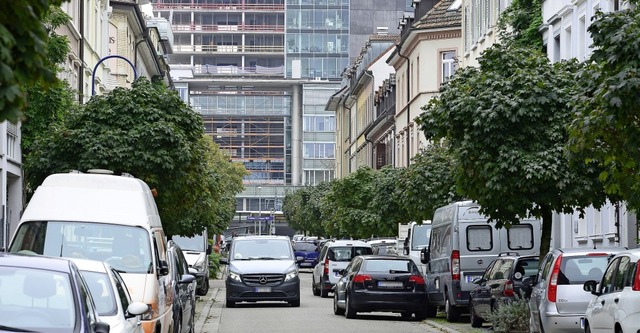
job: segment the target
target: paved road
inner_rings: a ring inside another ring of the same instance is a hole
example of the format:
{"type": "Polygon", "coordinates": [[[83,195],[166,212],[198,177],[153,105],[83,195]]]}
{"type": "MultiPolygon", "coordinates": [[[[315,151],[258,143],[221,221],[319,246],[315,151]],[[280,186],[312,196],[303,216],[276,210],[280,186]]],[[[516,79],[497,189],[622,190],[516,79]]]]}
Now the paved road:
{"type": "Polygon", "coordinates": [[[197,303],[196,324],[196,333],[240,332],[244,333],[257,332],[378,332],[384,333],[393,332],[408,332],[487,333],[489,328],[474,329],[466,322],[451,324],[440,318],[420,322],[401,318],[398,314],[381,313],[367,314],[359,314],[357,319],[352,320],[333,314],[332,305],[332,298],[322,298],[312,295],[311,288],[311,275],[310,270],[301,270],[301,308],[293,308],[284,303],[241,303],[235,308],[224,308],[225,295],[224,282],[218,278],[210,280],[210,290],[208,295],[199,298],[197,303]]]}

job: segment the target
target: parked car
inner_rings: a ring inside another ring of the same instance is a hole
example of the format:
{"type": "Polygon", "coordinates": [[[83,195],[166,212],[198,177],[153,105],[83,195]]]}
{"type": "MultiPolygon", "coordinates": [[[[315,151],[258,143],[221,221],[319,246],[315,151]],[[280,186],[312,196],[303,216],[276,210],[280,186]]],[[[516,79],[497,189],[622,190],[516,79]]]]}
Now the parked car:
{"type": "Polygon", "coordinates": [[[72,261],[64,259],[32,255],[8,254],[0,251],[0,330],[15,332],[56,332],[108,333],[110,328],[108,323],[101,321],[89,289],[78,268],[72,261]]]}
{"type": "Polygon", "coordinates": [[[396,255],[400,254],[397,248],[397,239],[373,239],[366,242],[371,245],[373,254],[384,255],[396,255]]]}
{"type": "Polygon", "coordinates": [[[526,278],[535,276],[538,270],[539,256],[535,255],[520,256],[516,253],[508,252],[502,254],[496,259],[491,262],[485,271],[482,277],[472,282],[477,286],[470,291],[469,305],[470,319],[472,327],[481,327],[483,322],[488,320],[491,313],[499,308],[502,304],[509,303],[517,297],[522,297],[527,298],[530,296],[531,288],[525,288],[522,281],[526,278]]]}
{"type": "Polygon", "coordinates": [[[205,229],[202,233],[190,237],[178,236],[173,236],[172,240],[180,246],[187,261],[190,268],[194,268],[197,272],[196,276],[197,284],[196,294],[199,296],[203,296],[207,295],[209,288],[209,256],[212,252],[212,248],[209,242],[207,229],[205,229]]]}
{"type": "Polygon", "coordinates": [[[303,257],[295,257],[289,236],[264,236],[240,236],[234,238],[228,258],[221,258],[220,263],[226,265],[224,275],[226,290],[226,307],[235,307],[237,303],[245,301],[251,302],[262,301],[286,301],[293,307],[300,307],[300,284],[299,273],[297,264],[303,261],[303,257]]]}
{"type": "Polygon", "coordinates": [[[169,264],[169,273],[171,277],[173,293],[173,333],[179,333],[194,332],[195,328],[196,294],[196,276],[197,272],[194,268],[190,268],[180,247],[171,239],[168,243],[167,256],[169,264]]]}
{"type": "Polygon", "coordinates": [[[564,333],[583,332],[581,325],[581,319],[585,314],[589,302],[592,296],[589,292],[583,290],[584,283],[588,280],[600,280],[611,257],[624,249],[622,248],[567,248],[565,249],[554,249],[548,253],[540,264],[537,274],[534,278],[525,280],[524,284],[533,286],[531,297],[529,301],[530,315],[530,331],[549,333],[560,332],[564,333]]]}
{"type": "Polygon", "coordinates": [[[410,318],[414,313],[417,320],[423,320],[427,318],[426,309],[427,298],[424,278],[415,263],[407,257],[395,256],[363,255],[354,258],[345,269],[340,270],[341,276],[335,287],[333,304],[334,314],[339,315],[343,314],[348,318],[355,318],[358,312],[370,312],[379,311],[400,313],[403,318],[410,318]]]}
{"type": "Polygon", "coordinates": [[[584,283],[583,289],[593,295],[587,307],[582,325],[586,333],[608,332],[640,332],[640,249],[632,249],[617,254],[609,263],[600,280],[590,280],[584,283]]]}
{"type": "Polygon", "coordinates": [[[304,258],[303,262],[299,263],[299,268],[313,268],[318,263],[319,249],[317,244],[313,241],[299,241],[293,242],[293,246],[294,252],[296,257],[300,256],[304,258]]]}
{"type": "Polygon", "coordinates": [[[327,242],[322,248],[319,255],[319,262],[314,268],[312,276],[312,291],[315,296],[328,297],[328,294],[333,288],[341,276],[340,271],[346,268],[348,264],[355,256],[369,254],[373,253],[371,245],[363,241],[349,240],[336,240],[327,242]]]}
{"type": "Polygon", "coordinates": [[[72,259],[79,269],[88,286],[95,304],[100,319],[110,325],[110,333],[142,333],[143,331],[140,321],[140,316],[149,310],[148,305],[141,302],[133,302],[124,281],[118,272],[107,263],[100,261],[81,259],[72,259]]]}

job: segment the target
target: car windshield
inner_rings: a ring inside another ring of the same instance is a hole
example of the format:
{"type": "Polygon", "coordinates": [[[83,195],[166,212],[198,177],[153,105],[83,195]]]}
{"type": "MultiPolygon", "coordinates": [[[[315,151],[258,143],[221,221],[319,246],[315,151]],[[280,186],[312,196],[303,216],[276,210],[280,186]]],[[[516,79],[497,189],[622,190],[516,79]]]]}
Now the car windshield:
{"type": "Polygon", "coordinates": [[[259,259],[266,260],[270,259],[277,260],[283,259],[290,260],[292,259],[292,248],[290,242],[284,239],[251,239],[239,240],[235,239],[233,245],[233,259],[240,260],[246,260],[259,259]]]}
{"type": "Polygon", "coordinates": [[[97,310],[100,316],[112,316],[116,314],[117,310],[114,294],[108,275],[104,273],[85,271],[80,271],[89,288],[97,310]]]}
{"type": "Polygon", "coordinates": [[[602,276],[602,272],[605,270],[609,260],[609,257],[605,255],[597,256],[591,256],[586,255],[582,256],[572,256],[562,257],[560,272],[558,279],[558,285],[578,284],[582,284],[588,280],[593,279],[599,280],[602,276]]]}
{"type": "Polygon", "coordinates": [[[125,273],[153,273],[153,265],[151,257],[151,248],[149,234],[145,229],[139,227],[100,223],[69,222],[55,221],[34,221],[22,224],[16,233],[15,240],[11,246],[10,252],[30,252],[48,256],[87,259],[107,262],[118,271],[125,273]]]}
{"type": "Polygon", "coordinates": [[[190,251],[205,252],[205,242],[204,237],[201,233],[201,235],[196,235],[192,237],[174,236],[172,238],[173,241],[180,246],[183,251],[190,251]]]}
{"type": "Polygon", "coordinates": [[[12,267],[0,267],[0,323],[4,326],[22,329],[26,331],[49,332],[72,332],[76,321],[76,307],[68,274],[46,270],[12,267]]]}
{"type": "Polygon", "coordinates": [[[428,247],[431,230],[431,225],[415,225],[412,235],[412,250],[416,251],[417,250],[421,250],[427,246],[428,247]]]}
{"type": "Polygon", "coordinates": [[[335,261],[348,262],[354,257],[359,255],[372,254],[373,252],[371,247],[363,247],[341,246],[338,246],[329,248],[328,254],[329,260],[335,261]]]}
{"type": "Polygon", "coordinates": [[[295,243],[294,243],[293,247],[295,251],[306,252],[312,252],[316,251],[317,247],[316,245],[312,243],[302,242],[297,242],[295,243]]]}
{"type": "Polygon", "coordinates": [[[373,273],[376,272],[383,273],[406,273],[419,274],[417,266],[410,260],[383,260],[375,259],[373,260],[365,260],[362,270],[373,273]]]}

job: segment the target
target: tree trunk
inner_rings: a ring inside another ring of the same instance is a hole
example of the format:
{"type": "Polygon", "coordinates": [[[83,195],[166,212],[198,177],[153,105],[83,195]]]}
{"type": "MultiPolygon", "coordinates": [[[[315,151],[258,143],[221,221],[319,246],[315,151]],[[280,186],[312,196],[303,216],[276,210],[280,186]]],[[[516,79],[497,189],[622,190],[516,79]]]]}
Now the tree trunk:
{"type": "Polygon", "coordinates": [[[550,207],[546,205],[542,207],[542,231],[539,257],[541,262],[544,257],[549,251],[551,238],[552,226],[552,212],[550,207]]]}

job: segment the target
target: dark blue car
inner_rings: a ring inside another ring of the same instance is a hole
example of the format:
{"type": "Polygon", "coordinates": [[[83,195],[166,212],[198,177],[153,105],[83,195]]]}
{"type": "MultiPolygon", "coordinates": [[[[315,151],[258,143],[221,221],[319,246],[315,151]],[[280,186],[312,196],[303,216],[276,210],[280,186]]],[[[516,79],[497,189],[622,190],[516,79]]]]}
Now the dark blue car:
{"type": "Polygon", "coordinates": [[[100,321],[89,289],[76,265],[71,260],[32,255],[9,254],[0,252],[0,332],[15,332],[84,333],[109,333],[109,325],[100,321]]]}
{"type": "Polygon", "coordinates": [[[316,243],[311,241],[299,241],[293,243],[294,252],[296,257],[300,256],[304,258],[303,262],[299,263],[299,268],[314,268],[318,262],[319,254],[320,249],[316,243]]]}

